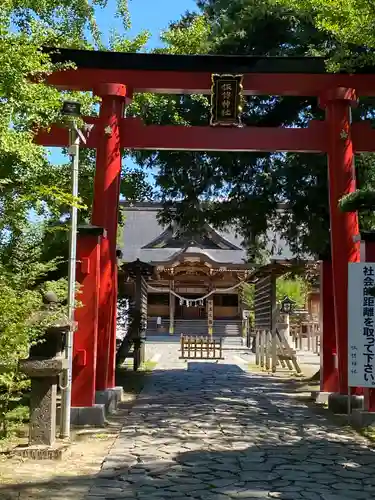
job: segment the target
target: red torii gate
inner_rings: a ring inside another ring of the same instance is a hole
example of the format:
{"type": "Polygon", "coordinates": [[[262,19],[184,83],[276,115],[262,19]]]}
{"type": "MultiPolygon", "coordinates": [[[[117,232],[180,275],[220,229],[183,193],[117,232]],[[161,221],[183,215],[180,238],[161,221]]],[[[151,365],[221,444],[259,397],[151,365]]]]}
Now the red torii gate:
{"type": "MultiPolygon", "coordinates": [[[[79,247],[78,275],[84,283],[83,294],[80,298],[85,304],[84,312],[77,310],[77,317],[83,314],[91,321],[79,321],[78,331],[75,335],[72,401],[72,407],[91,407],[95,401],[95,391],[114,388],[117,282],[116,237],[121,161],[121,148],[158,150],[247,151],[322,152],[328,154],[329,195],[331,227],[332,267],[329,261],[323,262],[322,297],[323,313],[322,390],[347,394],[347,263],[360,261],[359,242],[353,238],[359,234],[357,213],[342,213],[337,206],[342,196],[355,190],[354,153],[375,151],[375,132],[367,122],[351,124],[350,108],[356,103],[359,96],[375,95],[375,75],[370,72],[359,74],[327,74],[322,58],[302,58],[235,56],[184,56],[157,54],[134,54],[58,49],[48,49],[54,62],[73,61],[78,69],[56,72],[47,78],[48,83],[62,89],[89,90],[102,99],[98,118],[86,117],[85,122],[95,125],[85,146],[97,149],[96,167],[92,224],[105,229],[104,237],[96,234],[79,247]],[[312,121],[307,129],[266,127],[224,128],[144,125],[140,118],[124,118],[125,105],[131,101],[133,93],[146,92],[165,94],[211,93],[212,73],[244,74],[243,85],[245,95],[278,95],[317,96],[321,105],[326,111],[326,121],[312,121]],[[335,367],[335,353],[338,359],[338,379],[335,367]]],[[[68,130],[54,126],[48,133],[40,132],[36,139],[39,144],[47,146],[68,146],[68,130]]]]}

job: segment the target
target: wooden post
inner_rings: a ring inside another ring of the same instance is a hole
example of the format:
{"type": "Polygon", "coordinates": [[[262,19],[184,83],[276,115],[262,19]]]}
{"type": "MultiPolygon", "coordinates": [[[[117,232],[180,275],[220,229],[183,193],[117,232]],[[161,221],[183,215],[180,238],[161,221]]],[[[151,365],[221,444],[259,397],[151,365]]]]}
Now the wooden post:
{"type": "Polygon", "coordinates": [[[213,299],[210,297],[207,301],[207,313],[208,333],[211,338],[213,334],[213,299]]]}
{"type": "Polygon", "coordinates": [[[298,347],[299,330],[299,329],[297,325],[296,326],[294,330],[294,347],[297,351],[298,347]]]}
{"type": "Polygon", "coordinates": [[[256,365],[259,365],[260,363],[260,332],[258,329],[255,333],[256,337],[256,350],[255,355],[256,353],[255,359],[256,365]]]}
{"type": "Polygon", "coordinates": [[[270,333],[271,337],[271,368],[273,373],[275,373],[277,368],[277,319],[279,315],[278,306],[277,308],[276,301],[272,299],[272,328],[270,333]]]}
{"type": "Polygon", "coordinates": [[[311,324],[309,323],[306,324],[307,342],[307,350],[310,351],[311,349],[311,338],[312,334],[311,329],[311,324]]]}
{"type": "Polygon", "coordinates": [[[270,334],[269,330],[266,330],[265,333],[265,366],[266,370],[269,370],[270,368],[270,334]]]}
{"type": "Polygon", "coordinates": [[[264,342],[265,334],[264,330],[261,330],[260,333],[260,365],[262,369],[264,366],[264,342]]]}
{"type": "Polygon", "coordinates": [[[174,286],[174,282],[170,280],[169,301],[169,311],[170,315],[169,322],[169,334],[172,335],[174,334],[174,329],[175,309],[175,297],[171,292],[174,286]]]}
{"type": "Polygon", "coordinates": [[[182,333],[180,338],[181,352],[181,356],[184,357],[185,355],[185,346],[184,337],[182,333]]]}
{"type": "Polygon", "coordinates": [[[302,350],[303,342],[303,331],[302,324],[300,325],[299,334],[299,350],[302,350]]]}

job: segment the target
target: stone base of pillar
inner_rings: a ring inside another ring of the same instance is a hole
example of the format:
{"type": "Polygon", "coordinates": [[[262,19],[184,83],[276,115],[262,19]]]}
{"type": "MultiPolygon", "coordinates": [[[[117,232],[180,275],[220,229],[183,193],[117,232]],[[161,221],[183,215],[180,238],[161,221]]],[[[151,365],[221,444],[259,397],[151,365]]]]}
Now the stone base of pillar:
{"type": "Polygon", "coordinates": [[[104,404],[95,404],[90,407],[71,407],[71,424],[78,427],[82,426],[103,427],[106,422],[106,412],[104,404]]]}
{"type": "Polygon", "coordinates": [[[21,457],[30,459],[35,460],[60,460],[64,458],[70,454],[71,450],[69,444],[65,443],[56,443],[52,446],[44,445],[35,445],[31,446],[27,445],[26,446],[22,445],[16,447],[11,451],[11,456],[17,457],[21,457]]]}
{"type": "MultiPolygon", "coordinates": [[[[331,393],[328,398],[328,409],[336,414],[348,414],[348,395],[336,393],[331,393]]],[[[351,395],[351,409],[354,410],[358,409],[359,410],[363,410],[364,406],[364,396],[351,395]]]]}
{"type": "Polygon", "coordinates": [[[355,409],[352,413],[350,419],[351,424],[356,428],[363,428],[374,425],[375,423],[375,413],[373,412],[369,412],[357,409],[355,409]]]}
{"type": "Polygon", "coordinates": [[[329,398],[332,393],[330,392],[316,391],[312,391],[311,393],[311,397],[314,402],[319,405],[323,405],[328,404],[329,398]]]}
{"type": "Polygon", "coordinates": [[[104,391],[96,391],[95,401],[97,405],[104,405],[106,414],[110,414],[116,411],[119,404],[123,398],[123,387],[114,387],[114,388],[104,390],[104,391]]]}

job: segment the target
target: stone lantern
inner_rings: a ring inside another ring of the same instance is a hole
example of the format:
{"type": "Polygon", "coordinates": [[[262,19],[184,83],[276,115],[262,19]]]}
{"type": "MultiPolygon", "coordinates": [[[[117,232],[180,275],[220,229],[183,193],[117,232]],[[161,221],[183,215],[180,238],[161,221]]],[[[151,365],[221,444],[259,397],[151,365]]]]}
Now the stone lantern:
{"type": "Polygon", "coordinates": [[[68,362],[64,355],[65,340],[71,326],[66,315],[57,314],[58,302],[57,296],[52,292],[48,292],[43,296],[44,309],[39,316],[39,321],[46,321],[48,325],[40,343],[31,346],[28,359],[20,360],[19,369],[31,379],[30,417],[29,432],[29,447],[47,446],[51,447],[56,441],[56,406],[58,378],[62,371],[67,369],[68,362]]]}

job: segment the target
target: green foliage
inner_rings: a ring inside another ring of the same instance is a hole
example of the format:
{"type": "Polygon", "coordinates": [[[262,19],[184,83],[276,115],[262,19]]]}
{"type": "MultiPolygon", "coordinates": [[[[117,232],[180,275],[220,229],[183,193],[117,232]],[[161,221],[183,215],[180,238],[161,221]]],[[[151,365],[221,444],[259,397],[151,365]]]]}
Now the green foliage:
{"type": "Polygon", "coordinates": [[[153,199],[154,195],[154,191],[153,187],[149,183],[147,177],[147,172],[141,169],[137,168],[130,168],[132,169],[123,168],[121,186],[120,192],[124,197],[127,201],[131,202],[148,201],[153,199]]]}
{"type": "Polygon", "coordinates": [[[371,154],[363,154],[358,157],[356,164],[359,180],[358,178],[359,189],[352,193],[343,197],[339,203],[340,209],[345,212],[349,212],[358,211],[361,230],[373,230],[375,227],[375,219],[374,215],[375,211],[375,155],[371,154]]]}
{"type": "MultiPolygon", "coordinates": [[[[25,0],[5,0],[0,7],[0,253],[7,250],[10,241],[19,234],[27,220],[31,209],[44,220],[45,243],[41,258],[44,263],[58,256],[62,258],[59,267],[49,274],[53,279],[65,276],[67,271],[69,212],[73,203],[79,207],[79,222],[87,222],[90,218],[95,167],[95,151],[80,150],[79,185],[79,199],[74,201],[70,193],[71,166],[69,160],[60,165],[51,165],[45,149],[36,145],[33,141],[35,131],[39,128],[47,128],[51,123],[63,121],[60,112],[62,101],[68,97],[81,102],[83,114],[95,114],[94,106],[99,100],[86,92],[63,92],[44,84],[43,78],[62,66],[52,64],[48,55],[40,50],[41,45],[124,51],[141,51],[150,36],[146,31],[131,39],[127,37],[130,22],[126,0],[117,0],[116,16],[121,19],[125,31],[121,33],[112,30],[106,42],[95,21],[95,12],[99,15],[107,6],[108,0],[25,0]]],[[[123,185],[137,197],[136,191],[139,186],[139,176],[128,175],[123,185]]]]}
{"type": "Polygon", "coordinates": [[[375,47],[375,12],[373,2],[366,0],[277,0],[278,3],[289,8],[294,12],[299,12],[306,16],[317,28],[323,32],[334,36],[338,43],[337,51],[333,54],[329,62],[331,70],[336,70],[343,67],[354,69],[364,65],[374,64],[375,60],[375,55],[373,50],[375,47]],[[361,50],[356,50],[356,46],[361,48],[361,50]]]}
{"type": "Polygon", "coordinates": [[[26,356],[30,342],[35,341],[38,337],[39,331],[37,327],[28,325],[28,321],[30,317],[41,305],[40,293],[34,291],[16,290],[8,285],[3,276],[0,276],[0,436],[7,436],[10,430],[9,423],[12,419],[12,414],[10,414],[10,404],[12,398],[21,396],[23,391],[29,384],[18,370],[18,360],[26,356]]]}
{"type": "Polygon", "coordinates": [[[362,210],[375,210],[375,190],[371,189],[359,189],[354,192],[347,195],[340,200],[340,207],[342,211],[347,212],[352,212],[362,210]]]}
{"type": "Polygon", "coordinates": [[[241,293],[242,299],[248,309],[251,310],[254,308],[254,300],[255,286],[252,284],[247,283],[243,283],[241,287],[241,293]]]}
{"type": "Polygon", "coordinates": [[[57,264],[57,260],[46,263],[41,262],[41,242],[43,238],[43,231],[38,231],[36,226],[26,227],[18,235],[13,234],[6,252],[0,253],[0,401],[0,436],[5,436],[12,430],[12,424],[16,423],[24,412],[14,407],[14,402],[21,398],[22,394],[29,387],[29,382],[18,369],[19,360],[28,356],[28,351],[31,344],[40,340],[45,328],[58,316],[66,312],[64,305],[59,307],[53,317],[43,318],[38,314],[42,307],[42,292],[53,289],[61,299],[66,298],[66,279],[58,282],[46,282],[41,286],[37,285],[57,264]]]}
{"type": "MultiPolygon", "coordinates": [[[[218,229],[231,224],[243,238],[251,260],[261,261],[266,258],[267,234],[269,230],[279,229],[297,254],[307,251],[320,252],[328,245],[328,215],[326,169],[325,158],[308,158],[304,155],[273,155],[261,153],[234,153],[158,151],[135,153],[134,158],[140,166],[158,169],[157,182],[163,207],[159,217],[166,225],[174,221],[187,230],[198,232],[206,221],[218,229]],[[294,208],[288,215],[277,210],[278,204],[289,200],[294,208]],[[305,231],[300,231],[302,222],[305,231]]],[[[324,48],[333,47],[333,42],[323,35],[302,16],[291,15],[287,10],[271,1],[249,0],[236,0],[230,3],[222,1],[199,1],[200,14],[187,14],[164,35],[167,53],[210,53],[284,56],[289,55],[306,55],[312,45],[324,48]]],[[[244,105],[243,121],[245,125],[266,126],[305,126],[309,119],[322,116],[315,98],[251,96],[244,105]]],[[[146,123],[196,125],[208,125],[210,112],[209,99],[205,96],[151,96],[143,96],[144,102],[139,101],[132,111],[142,116],[146,123]]]]}
{"type": "MultiPolygon", "coordinates": [[[[308,282],[302,276],[283,276],[276,279],[276,300],[279,305],[283,298],[287,296],[296,303],[296,308],[304,308],[306,303],[307,294],[310,288],[308,282]]],[[[254,308],[255,285],[246,283],[242,285],[242,295],[244,302],[251,312],[254,308]]]]}
{"type": "MultiPolygon", "coordinates": [[[[267,248],[271,243],[277,256],[279,248],[266,236],[275,231],[287,241],[293,253],[297,256],[326,254],[329,249],[329,213],[327,175],[327,163],[325,155],[286,154],[149,151],[133,153],[135,160],[142,167],[157,169],[156,180],[163,208],[159,215],[162,222],[168,224],[173,221],[189,231],[200,231],[205,221],[219,229],[226,225],[233,225],[247,247],[249,260],[261,262],[268,258],[267,248]],[[289,204],[289,211],[278,209],[280,202],[289,204]]],[[[297,7],[270,0],[202,0],[198,2],[200,12],[186,14],[163,35],[167,53],[205,53],[289,56],[322,55],[329,59],[335,57],[344,42],[331,33],[323,32],[305,12],[297,7]]],[[[324,119],[324,112],[319,108],[317,98],[250,96],[244,105],[243,120],[245,125],[263,127],[294,126],[305,127],[311,119],[324,119]]],[[[142,116],[146,123],[196,125],[209,125],[209,99],[204,96],[155,96],[143,95],[132,108],[132,114],[142,116]]],[[[374,187],[374,155],[358,155],[358,168],[361,172],[363,186],[374,187]]],[[[353,120],[359,120],[373,115],[373,102],[362,99],[358,110],[353,113],[353,120]]],[[[361,216],[361,228],[371,223],[368,214],[361,216]]],[[[361,47],[356,46],[352,48],[360,52],[361,47]]]]}
{"type": "Polygon", "coordinates": [[[285,277],[281,277],[277,279],[276,284],[276,299],[279,305],[285,296],[286,296],[295,302],[296,307],[300,309],[304,308],[306,304],[306,300],[309,287],[306,281],[302,277],[296,276],[292,279],[285,277]]]}
{"type": "Polygon", "coordinates": [[[161,35],[161,40],[165,43],[166,49],[162,48],[162,52],[174,54],[188,54],[192,55],[199,54],[203,54],[209,51],[210,47],[209,39],[211,32],[211,28],[204,15],[194,15],[189,17],[191,22],[185,23],[177,23],[171,24],[171,29],[164,31],[161,35]]]}

